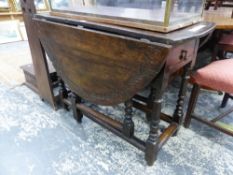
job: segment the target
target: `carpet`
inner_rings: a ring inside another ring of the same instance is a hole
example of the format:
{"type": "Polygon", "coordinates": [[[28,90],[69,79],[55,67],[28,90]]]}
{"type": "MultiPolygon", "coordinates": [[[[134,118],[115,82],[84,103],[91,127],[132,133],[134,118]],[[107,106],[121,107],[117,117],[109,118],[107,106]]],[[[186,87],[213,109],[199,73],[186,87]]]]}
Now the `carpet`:
{"type": "MultiPolygon", "coordinates": [[[[78,124],[73,118],[71,113],[62,109],[55,111],[47,104],[41,101],[36,94],[24,86],[20,86],[13,88],[9,88],[0,83],[0,175],[89,175],[96,174],[116,175],[120,174],[135,175],[139,174],[178,175],[199,175],[203,174],[220,175],[233,175],[233,138],[208,127],[195,121],[192,121],[191,128],[186,130],[183,126],[177,136],[170,139],[160,152],[157,160],[152,167],[148,167],[144,159],[144,153],[134,147],[92,121],[85,117],[82,124],[78,124]]],[[[203,91],[198,102],[197,112],[209,116],[216,115],[223,109],[218,109],[223,96],[207,91],[203,91]]],[[[137,136],[143,139],[147,138],[149,130],[148,124],[143,113],[134,109],[134,121],[137,136]]],[[[175,101],[178,89],[175,82],[167,91],[164,97],[163,112],[171,114],[175,106],[175,101]]],[[[106,114],[110,115],[118,120],[123,120],[123,105],[118,105],[113,107],[93,106],[106,114]]],[[[228,104],[229,108],[233,104],[232,102],[228,104]]],[[[233,120],[229,118],[227,122],[232,122],[233,120]]]]}

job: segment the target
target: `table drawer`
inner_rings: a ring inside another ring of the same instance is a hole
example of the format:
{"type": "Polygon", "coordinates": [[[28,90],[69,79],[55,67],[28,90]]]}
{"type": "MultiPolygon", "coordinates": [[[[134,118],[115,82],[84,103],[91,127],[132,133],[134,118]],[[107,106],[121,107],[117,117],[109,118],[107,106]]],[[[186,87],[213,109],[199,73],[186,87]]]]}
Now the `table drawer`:
{"type": "Polygon", "coordinates": [[[179,45],[173,48],[169,54],[168,57],[166,64],[166,70],[171,74],[175,72],[181,68],[186,64],[196,57],[195,56],[196,40],[191,40],[193,41],[189,41],[181,45],[179,45]]]}

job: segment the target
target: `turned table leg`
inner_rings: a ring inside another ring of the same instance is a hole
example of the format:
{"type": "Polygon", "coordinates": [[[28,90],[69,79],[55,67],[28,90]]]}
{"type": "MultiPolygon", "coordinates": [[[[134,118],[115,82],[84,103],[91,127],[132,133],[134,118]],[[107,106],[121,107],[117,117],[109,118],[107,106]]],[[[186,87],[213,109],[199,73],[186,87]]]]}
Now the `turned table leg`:
{"type": "MultiPolygon", "coordinates": [[[[148,108],[151,109],[153,108],[153,102],[155,98],[155,88],[151,88],[150,94],[148,98],[147,105],[148,108]]],[[[146,115],[147,121],[151,121],[152,117],[152,113],[151,112],[147,112],[146,115]]]]}
{"type": "Polygon", "coordinates": [[[68,93],[65,87],[65,85],[62,79],[60,79],[59,82],[59,102],[62,107],[67,110],[68,110],[68,105],[67,105],[63,102],[63,98],[64,99],[68,97],[68,93]]]}
{"type": "Polygon", "coordinates": [[[70,94],[71,104],[71,110],[72,108],[74,118],[76,119],[78,123],[81,123],[82,121],[83,115],[82,113],[76,106],[77,103],[81,103],[81,98],[74,93],[73,92],[70,94]]]}
{"type": "Polygon", "coordinates": [[[145,158],[148,164],[148,165],[152,165],[156,159],[158,150],[157,145],[158,140],[159,142],[159,133],[158,135],[159,127],[160,117],[162,102],[162,98],[160,94],[155,92],[157,91],[154,88],[153,92],[154,92],[153,96],[154,96],[152,107],[153,105],[152,110],[150,128],[149,136],[146,142],[146,147],[145,158]]]}
{"type": "Polygon", "coordinates": [[[124,135],[126,135],[128,137],[132,137],[134,133],[134,124],[132,119],[133,111],[133,105],[132,100],[129,100],[125,102],[125,117],[123,125],[123,131],[124,135]]]}
{"type": "Polygon", "coordinates": [[[152,112],[150,114],[146,114],[150,116],[150,129],[149,136],[146,142],[145,158],[147,162],[148,165],[153,165],[153,164],[157,157],[158,152],[159,134],[159,128],[160,118],[162,106],[162,97],[164,90],[164,83],[165,85],[164,76],[164,72],[163,69],[156,79],[154,84],[152,86],[150,97],[150,104],[152,108],[151,109],[152,112]]]}
{"type": "MultiPolygon", "coordinates": [[[[184,114],[183,110],[184,104],[184,100],[186,93],[187,89],[187,85],[189,77],[189,75],[191,67],[191,63],[188,64],[184,67],[183,72],[181,83],[181,85],[179,91],[178,98],[175,111],[173,115],[174,121],[178,123],[179,125],[179,127],[182,123],[184,114]]],[[[177,133],[176,131],[176,133],[175,136],[177,133]]]]}

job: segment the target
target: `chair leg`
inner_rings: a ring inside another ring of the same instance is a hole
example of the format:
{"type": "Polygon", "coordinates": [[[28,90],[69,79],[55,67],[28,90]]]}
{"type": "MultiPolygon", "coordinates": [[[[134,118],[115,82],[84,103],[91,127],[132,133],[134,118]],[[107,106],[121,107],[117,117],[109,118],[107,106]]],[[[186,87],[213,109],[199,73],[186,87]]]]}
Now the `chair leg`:
{"type": "Polygon", "coordinates": [[[217,43],[214,47],[214,49],[212,55],[212,61],[214,61],[218,60],[218,56],[219,48],[217,43]]]}
{"type": "Polygon", "coordinates": [[[198,97],[200,90],[200,86],[196,84],[194,84],[193,87],[190,98],[187,111],[184,123],[184,127],[187,128],[189,127],[191,122],[192,116],[193,113],[197,102],[198,97]]]}
{"type": "Polygon", "coordinates": [[[221,104],[221,108],[225,108],[228,101],[230,97],[231,96],[227,93],[225,93],[223,100],[221,104]]]}

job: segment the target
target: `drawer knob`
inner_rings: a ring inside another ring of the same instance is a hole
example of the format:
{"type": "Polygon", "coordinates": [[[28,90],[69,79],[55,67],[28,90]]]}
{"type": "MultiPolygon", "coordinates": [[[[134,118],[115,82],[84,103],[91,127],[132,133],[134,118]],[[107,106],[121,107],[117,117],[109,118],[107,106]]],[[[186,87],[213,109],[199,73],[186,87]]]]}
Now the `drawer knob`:
{"type": "Polygon", "coordinates": [[[183,50],[182,49],[181,54],[179,58],[181,61],[186,61],[187,59],[187,50],[183,50]]]}

